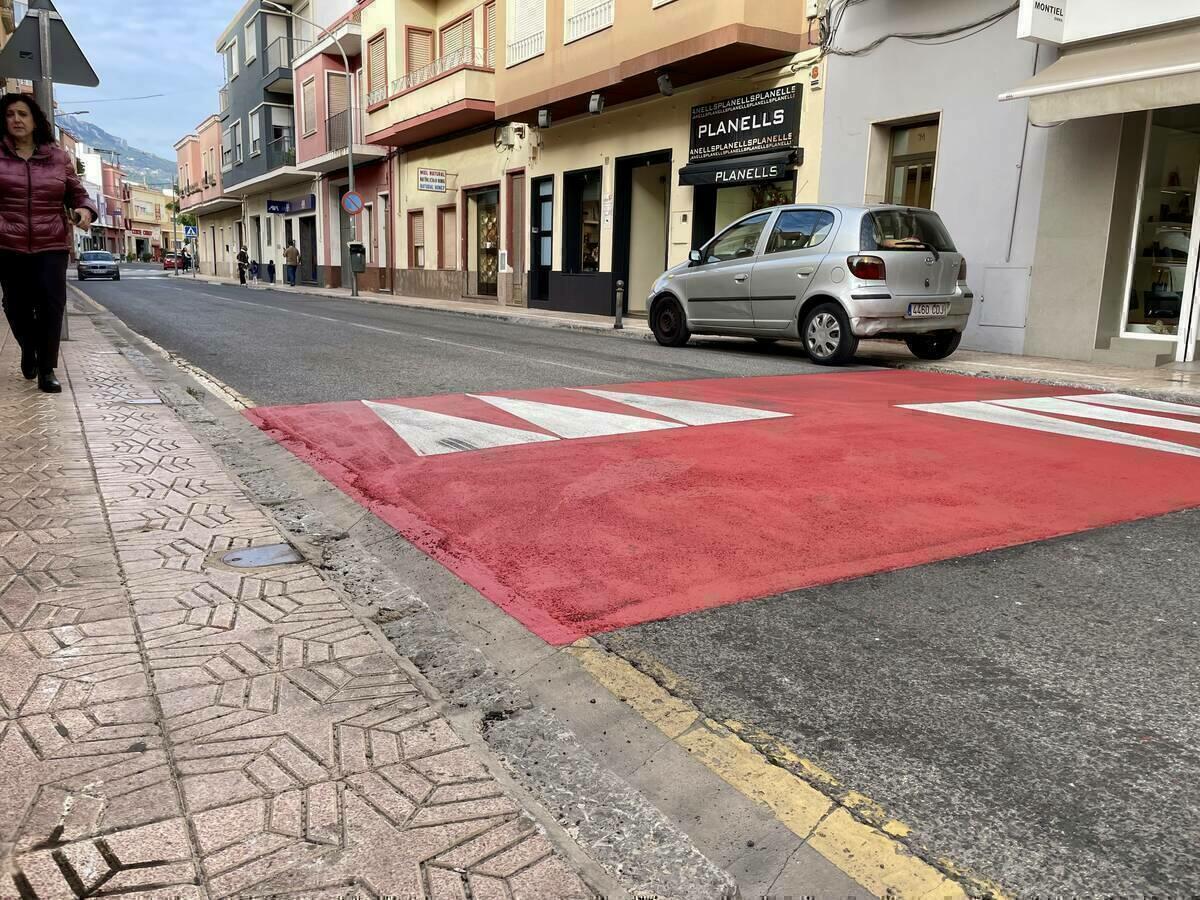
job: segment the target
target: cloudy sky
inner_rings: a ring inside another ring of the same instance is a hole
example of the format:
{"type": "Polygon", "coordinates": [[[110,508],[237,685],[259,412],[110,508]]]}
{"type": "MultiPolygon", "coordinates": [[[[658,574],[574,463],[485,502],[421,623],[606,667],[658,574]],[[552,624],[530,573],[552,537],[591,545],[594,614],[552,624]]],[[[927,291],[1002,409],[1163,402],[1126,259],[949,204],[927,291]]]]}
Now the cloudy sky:
{"type": "Polygon", "coordinates": [[[66,85],[56,87],[56,98],[63,111],[91,110],[85,118],[139,148],[174,161],[173,144],[209,114],[216,111],[217,93],[223,82],[221,64],[214,47],[218,36],[241,6],[244,0],[194,0],[178,3],[167,0],[54,0],[56,6],[99,76],[100,87],[92,89],[66,85]],[[151,94],[167,94],[153,99],[124,100],[151,94]]]}

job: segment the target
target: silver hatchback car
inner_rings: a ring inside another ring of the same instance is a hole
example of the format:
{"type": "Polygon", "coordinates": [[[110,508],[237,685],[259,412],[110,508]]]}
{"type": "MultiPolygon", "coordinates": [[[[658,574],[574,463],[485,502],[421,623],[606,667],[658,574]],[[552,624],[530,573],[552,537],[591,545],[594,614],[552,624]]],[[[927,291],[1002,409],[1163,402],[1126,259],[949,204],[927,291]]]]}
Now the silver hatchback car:
{"type": "Polygon", "coordinates": [[[648,299],[650,326],[660,345],[684,346],[692,334],[739,335],[766,341],[800,338],[813,362],[832,366],[853,359],[860,338],[892,338],[904,340],[914,354],[923,359],[942,359],[956,351],[973,305],[973,295],[966,282],[966,264],[937,214],[927,209],[891,206],[848,206],[815,204],[783,206],[756,211],[738,220],[657,280],[648,299]]]}

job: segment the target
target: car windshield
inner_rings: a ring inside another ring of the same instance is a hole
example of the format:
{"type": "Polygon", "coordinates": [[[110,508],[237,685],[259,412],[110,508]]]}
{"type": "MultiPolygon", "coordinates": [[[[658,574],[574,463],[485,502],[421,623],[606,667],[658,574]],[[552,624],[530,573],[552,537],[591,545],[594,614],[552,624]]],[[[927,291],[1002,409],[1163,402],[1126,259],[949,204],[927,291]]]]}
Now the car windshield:
{"type": "Polygon", "coordinates": [[[862,233],[862,250],[924,250],[930,247],[940,252],[956,252],[956,248],[939,216],[930,210],[907,208],[875,210],[864,218],[862,233]]]}
{"type": "Polygon", "coordinates": [[[89,262],[110,262],[114,260],[112,254],[105,252],[91,251],[93,252],[86,252],[81,255],[81,260],[89,262]]]}

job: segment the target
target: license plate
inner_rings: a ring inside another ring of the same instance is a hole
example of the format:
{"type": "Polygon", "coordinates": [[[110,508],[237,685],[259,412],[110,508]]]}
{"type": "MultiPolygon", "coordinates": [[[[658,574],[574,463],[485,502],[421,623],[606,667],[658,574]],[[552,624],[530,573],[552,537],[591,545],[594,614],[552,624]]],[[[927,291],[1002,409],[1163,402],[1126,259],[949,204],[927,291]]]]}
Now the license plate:
{"type": "Polygon", "coordinates": [[[949,303],[911,303],[908,308],[907,318],[939,317],[947,315],[949,311],[949,303]]]}

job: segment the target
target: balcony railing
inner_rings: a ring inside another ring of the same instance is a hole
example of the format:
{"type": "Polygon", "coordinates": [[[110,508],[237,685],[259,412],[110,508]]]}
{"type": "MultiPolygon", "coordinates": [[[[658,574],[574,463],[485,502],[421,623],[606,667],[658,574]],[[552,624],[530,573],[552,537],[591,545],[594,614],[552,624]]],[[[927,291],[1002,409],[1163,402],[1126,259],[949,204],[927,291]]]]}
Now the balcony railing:
{"type": "MultiPolygon", "coordinates": [[[[327,118],[326,123],[326,142],[327,152],[333,152],[347,149],[351,141],[351,118],[349,110],[345,110],[327,118]]],[[[359,135],[355,135],[356,140],[359,135]]]]}
{"type": "Polygon", "coordinates": [[[522,39],[507,44],[507,64],[511,66],[544,53],[546,34],[543,30],[522,39]]]}
{"type": "Polygon", "coordinates": [[[366,106],[371,107],[384,102],[388,97],[388,90],[386,84],[376,88],[368,93],[366,99],[366,106]]]}
{"type": "Polygon", "coordinates": [[[278,69],[289,69],[294,58],[304,53],[311,45],[311,41],[296,38],[292,39],[281,37],[272,42],[267,48],[265,65],[267,74],[278,69]]]}
{"type": "Polygon", "coordinates": [[[567,20],[565,40],[569,42],[583,37],[613,25],[614,5],[614,0],[606,0],[601,3],[568,18],[567,20]]]}
{"type": "Polygon", "coordinates": [[[286,166],[294,166],[296,162],[295,142],[293,135],[289,132],[267,144],[266,152],[267,168],[271,170],[286,166]]]}
{"type": "Polygon", "coordinates": [[[434,79],[451,70],[467,66],[490,68],[487,62],[485,49],[468,46],[444,55],[430,64],[415,70],[392,82],[393,93],[409,90],[434,79]]]}

